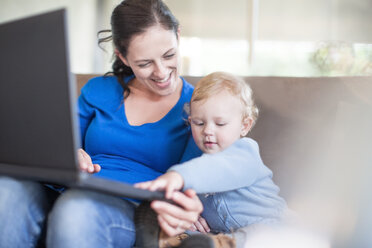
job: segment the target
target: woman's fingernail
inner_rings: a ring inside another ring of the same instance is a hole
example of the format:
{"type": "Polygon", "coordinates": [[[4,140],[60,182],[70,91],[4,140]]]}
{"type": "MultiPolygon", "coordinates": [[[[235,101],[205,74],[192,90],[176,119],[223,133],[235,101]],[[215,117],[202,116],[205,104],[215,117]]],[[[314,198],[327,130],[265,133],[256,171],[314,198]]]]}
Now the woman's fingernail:
{"type": "Polygon", "coordinates": [[[179,192],[175,191],[174,193],[173,191],[172,198],[177,199],[179,196],[179,192]]]}
{"type": "Polygon", "coordinates": [[[154,208],[158,208],[158,203],[156,201],[152,203],[151,206],[154,208]]]}

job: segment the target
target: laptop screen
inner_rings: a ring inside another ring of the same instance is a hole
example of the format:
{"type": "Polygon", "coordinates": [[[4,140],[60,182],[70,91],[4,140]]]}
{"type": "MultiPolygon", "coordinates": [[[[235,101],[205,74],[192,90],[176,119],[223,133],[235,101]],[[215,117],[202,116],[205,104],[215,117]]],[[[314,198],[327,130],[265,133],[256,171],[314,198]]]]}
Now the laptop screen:
{"type": "Polygon", "coordinates": [[[0,125],[0,173],[6,173],[29,176],[32,172],[28,169],[35,168],[42,169],[36,173],[42,178],[60,177],[66,171],[77,171],[75,151],[79,145],[76,110],[75,84],[69,70],[65,10],[58,10],[51,12],[6,23],[0,25],[0,45],[2,52],[0,59],[0,114],[1,118],[0,125]]]}

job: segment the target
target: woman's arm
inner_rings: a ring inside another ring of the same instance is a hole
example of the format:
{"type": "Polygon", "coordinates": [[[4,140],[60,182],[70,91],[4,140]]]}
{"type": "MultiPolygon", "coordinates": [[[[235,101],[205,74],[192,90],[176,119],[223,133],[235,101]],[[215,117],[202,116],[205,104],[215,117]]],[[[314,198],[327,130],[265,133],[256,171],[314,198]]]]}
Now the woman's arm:
{"type": "Polygon", "coordinates": [[[88,98],[88,94],[89,90],[86,88],[89,88],[88,81],[87,85],[84,86],[81,91],[81,94],[78,99],[78,113],[79,119],[80,135],[81,147],[85,147],[84,140],[86,131],[88,127],[94,116],[95,110],[95,109],[89,101],[88,98]]]}
{"type": "MultiPolygon", "coordinates": [[[[87,99],[87,95],[89,91],[87,88],[89,88],[89,82],[81,89],[81,94],[78,99],[79,127],[80,125],[80,135],[81,147],[84,147],[85,134],[88,127],[90,123],[94,116],[95,108],[91,105],[87,99]]],[[[77,152],[77,156],[80,167],[81,170],[90,173],[95,173],[100,171],[101,167],[97,164],[93,164],[90,156],[81,148],[77,152]]]]}

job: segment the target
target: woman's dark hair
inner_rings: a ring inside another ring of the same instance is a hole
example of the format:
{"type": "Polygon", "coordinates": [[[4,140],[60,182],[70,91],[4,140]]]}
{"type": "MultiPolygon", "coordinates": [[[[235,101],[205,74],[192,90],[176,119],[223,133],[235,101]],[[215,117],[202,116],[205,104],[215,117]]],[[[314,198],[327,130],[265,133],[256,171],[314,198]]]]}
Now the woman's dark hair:
{"type": "MultiPolygon", "coordinates": [[[[171,30],[175,32],[176,36],[179,26],[179,22],[173,15],[167,6],[160,0],[124,0],[113,10],[111,18],[111,30],[103,30],[98,32],[98,37],[102,34],[111,32],[111,35],[99,39],[98,44],[112,40],[115,47],[123,57],[127,56],[127,50],[130,42],[134,35],[140,34],[146,31],[148,28],[159,24],[167,30],[171,30]]],[[[116,54],[115,59],[112,66],[112,70],[104,75],[112,75],[116,76],[118,81],[124,89],[124,97],[128,96],[130,92],[129,88],[124,81],[124,77],[133,75],[132,69],[124,64],[116,54]]]]}

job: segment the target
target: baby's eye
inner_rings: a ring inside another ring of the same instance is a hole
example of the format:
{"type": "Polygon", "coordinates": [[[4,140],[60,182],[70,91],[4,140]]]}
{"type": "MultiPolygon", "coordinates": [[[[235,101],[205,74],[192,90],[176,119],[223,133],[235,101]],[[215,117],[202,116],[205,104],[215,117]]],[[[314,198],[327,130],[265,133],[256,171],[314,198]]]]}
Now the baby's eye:
{"type": "Polygon", "coordinates": [[[221,123],[223,122],[219,123],[216,123],[217,126],[225,126],[227,124],[225,123],[221,123]]]}
{"type": "Polygon", "coordinates": [[[201,126],[205,124],[201,121],[199,121],[193,120],[192,123],[197,126],[201,126]]]}

